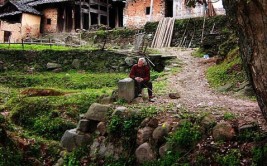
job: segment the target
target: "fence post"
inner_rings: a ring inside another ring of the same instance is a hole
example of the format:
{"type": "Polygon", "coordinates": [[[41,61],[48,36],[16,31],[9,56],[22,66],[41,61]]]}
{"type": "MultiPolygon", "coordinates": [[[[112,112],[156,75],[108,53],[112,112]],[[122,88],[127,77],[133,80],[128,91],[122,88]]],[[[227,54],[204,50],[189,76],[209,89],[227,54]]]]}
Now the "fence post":
{"type": "Polygon", "coordinates": [[[52,47],[51,42],[50,38],[49,37],[49,42],[50,48],[51,50],[51,45],[52,47]]]}
{"type": "Polygon", "coordinates": [[[8,49],[10,49],[10,36],[8,40],[9,46],[8,44],[8,49]]]}
{"type": "Polygon", "coordinates": [[[22,47],[24,51],[24,44],[23,39],[21,39],[22,43],[22,47]]]}

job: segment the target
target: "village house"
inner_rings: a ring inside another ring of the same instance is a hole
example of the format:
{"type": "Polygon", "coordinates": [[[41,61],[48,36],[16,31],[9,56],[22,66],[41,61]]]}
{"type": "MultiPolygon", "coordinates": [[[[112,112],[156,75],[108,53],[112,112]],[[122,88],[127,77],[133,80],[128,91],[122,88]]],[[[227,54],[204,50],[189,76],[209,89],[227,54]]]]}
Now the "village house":
{"type": "Polygon", "coordinates": [[[32,34],[30,35],[34,37],[39,36],[40,30],[41,13],[35,9],[31,7],[18,2],[13,2],[9,1],[2,6],[3,10],[0,11],[0,15],[1,19],[3,17],[7,19],[9,21],[1,21],[1,29],[0,33],[1,41],[4,42],[11,40],[14,42],[16,42],[21,39],[27,37],[28,34],[32,34]]]}
{"type": "Polygon", "coordinates": [[[5,3],[0,9],[0,18],[1,22],[0,31],[0,42],[19,42],[23,39],[27,38],[37,38],[40,34],[49,33],[75,32],[78,28],[79,29],[89,30],[92,25],[105,25],[112,28],[117,27],[123,26],[122,19],[124,3],[120,1],[98,0],[22,0],[18,2],[9,1],[5,3]]]}
{"type": "MultiPolygon", "coordinates": [[[[40,34],[53,33],[75,32],[77,30],[89,30],[96,25],[105,25],[112,28],[120,27],[133,28],[141,28],[148,22],[158,21],[166,17],[172,17],[176,19],[180,19],[194,17],[202,17],[205,13],[211,16],[217,14],[225,14],[222,5],[215,7],[214,3],[210,3],[210,0],[204,5],[201,0],[195,7],[191,8],[186,6],[186,0],[22,0],[17,2],[11,1],[6,1],[0,8],[0,42],[19,42],[23,39],[28,38],[36,38],[40,36],[40,34]]],[[[217,0],[217,4],[221,4],[221,0],[217,0]]],[[[2,4],[5,0],[1,0],[2,4]]]]}
{"type": "Polygon", "coordinates": [[[224,15],[225,11],[222,5],[222,0],[216,0],[214,4],[209,0],[205,1],[201,0],[197,3],[195,7],[186,7],[187,0],[127,0],[123,15],[123,22],[125,27],[138,28],[142,27],[148,22],[152,22],[159,21],[163,18],[168,17],[172,17],[176,19],[180,19],[198,17],[203,17],[205,12],[209,16],[220,15],[224,15]],[[206,5],[203,3],[206,2],[206,5]]]}

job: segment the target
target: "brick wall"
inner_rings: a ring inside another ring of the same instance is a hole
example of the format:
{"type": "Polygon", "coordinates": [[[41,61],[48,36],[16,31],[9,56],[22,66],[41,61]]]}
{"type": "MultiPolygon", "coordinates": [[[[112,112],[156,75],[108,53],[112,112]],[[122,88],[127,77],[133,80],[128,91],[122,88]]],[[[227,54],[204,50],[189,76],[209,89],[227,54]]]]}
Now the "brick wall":
{"type": "Polygon", "coordinates": [[[58,13],[56,8],[51,8],[49,9],[45,9],[43,12],[43,19],[42,24],[44,34],[45,33],[53,33],[57,32],[57,21],[58,13]],[[49,21],[50,19],[50,23],[49,21]]]}
{"type": "Polygon", "coordinates": [[[21,23],[16,23],[12,24],[4,21],[1,21],[1,26],[0,30],[1,28],[0,35],[0,42],[4,42],[4,32],[7,31],[11,32],[10,41],[11,42],[20,42],[21,40],[21,23]]]}
{"type": "Polygon", "coordinates": [[[146,22],[151,21],[158,21],[162,18],[164,17],[165,13],[164,11],[165,7],[165,1],[163,0],[153,0],[153,11],[152,20],[150,20],[150,15],[148,14],[146,14],[146,7],[150,7],[150,4],[151,0],[128,0],[126,4],[124,10],[124,19],[123,17],[124,26],[128,28],[140,28],[144,26],[146,22]]]}

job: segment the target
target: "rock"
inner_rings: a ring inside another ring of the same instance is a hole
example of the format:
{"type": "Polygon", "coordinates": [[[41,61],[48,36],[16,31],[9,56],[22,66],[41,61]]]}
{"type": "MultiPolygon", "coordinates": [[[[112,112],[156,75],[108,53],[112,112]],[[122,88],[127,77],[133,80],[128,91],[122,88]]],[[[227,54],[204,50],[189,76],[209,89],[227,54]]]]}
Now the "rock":
{"type": "Polygon", "coordinates": [[[51,62],[47,63],[46,67],[47,65],[47,69],[54,69],[61,68],[61,64],[56,63],[52,63],[51,62]]]}
{"type": "Polygon", "coordinates": [[[152,117],[152,119],[151,117],[147,124],[149,127],[156,128],[158,127],[158,120],[157,119],[152,117]]]}
{"type": "Polygon", "coordinates": [[[259,126],[254,124],[246,124],[238,127],[238,131],[239,133],[237,134],[242,135],[246,135],[246,134],[255,132],[259,131],[259,126]]]}
{"type": "Polygon", "coordinates": [[[104,121],[104,123],[107,119],[108,114],[107,116],[109,110],[111,109],[109,105],[104,105],[97,103],[93,103],[89,108],[87,112],[85,113],[84,117],[89,120],[102,121],[104,121]]]}
{"type": "Polygon", "coordinates": [[[176,99],[180,98],[180,94],[177,92],[173,93],[169,93],[169,97],[172,99],[176,99]]]}
{"type": "Polygon", "coordinates": [[[168,150],[170,145],[166,143],[167,144],[162,145],[159,149],[159,153],[160,157],[164,157],[166,154],[168,150]]]}
{"type": "Polygon", "coordinates": [[[149,122],[150,118],[151,117],[147,117],[141,122],[140,127],[142,128],[146,127],[148,122],[149,122]]]}
{"type": "Polygon", "coordinates": [[[81,119],[78,124],[77,126],[77,130],[84,132],[89,132],[91,133],[95,131],[97,127],[97,123],[98,123],[97,121],[85,119],[81,119]]]}
{"type": "Polygon", "coordinates": [[[134,98],[132,101],[132,104],[144,103],[144,99],[141,97],[136,97],[138,98],[134,98]]]}
{"type": "Polygon", "coordinates": [[[123,115],[127,110],[127,107],[121,106],[119,106],[119,108],[118,106],[112,114],[112,116],[116,115],[119,116],[123,115]]]}
{"type": "Polygon", "coordinates": [[[208,115],[206,116],[202,119],[200,123],[201,125],[202,126],[207,130],[212,127],[214,127],[212,126],[216,124],[216,120],[212,115],[208,115]]]}
{"type": "Polygon", "coordinates": [[[134,99],[135,95],[135,91],[134,80],[130,78],[126,78],[122,80],[119,80],[118,85],[118,98],[121,99],[128,101],[126,102],[130,102],[134,99]]]}
{"type": "Polygon", "coordinates": [[[126,57],[124,61],[125,61],[125,63],[129,66],[133,66],[136,62],[136,60],[134,58],[130,57],[126,57]]]}
{"type": "Polygon", "coordinates": [[[72,63],[72,67],[76,69],[79,69],[81,64],[80,60],[78,59],[74,59],[72,63]]]}
{"type": "Polygon", "coordinates": [[[223,92],[227,91],[231,88],[232,88],[233,85],[231,83],[227,83],[229,84],[226,84],[218,88],[218,91],[223,92]]]}
{"type": "Polygon", "coordinates": [[[154,151],[152,149],[151,145],[146,142],[147,143],[144,143],[137,148],[135,152],[136,158],[137,158],[137,162],[140,164],[142,164],[146,162],[156,160],[156,156],[154,151]]]}
{"type": "Polygon", "coordinates": [[[99,122],[97,126],[97,130],[99,131],[100,135],[105,135],[107,132],[106,124],[103,122],[99,122]]]}
{"type": "Polygon", "coordinates": [[[168,135],[168,128],[163,126],[158,126],[153,132],[152,136],[154,137],[152,138],[159,142],[164,141],[166,136],[168,135]]]}
{"type": "Polygon", "coordinates": [[[102,104],[112,104],[113,102],[113,98],[110,96],[106,96],[102,98],[101,97],[100,102],[102,104]]]}
{"type": "Polygon", "coordinates": [[[171,68],[166,67],[165,66],[164,71],[169,72],[167,71],[171,71],[171,68]]]}
{"type": "Polygon", "coordinates": [[[235,132],[232,126],[228,123],[224,122],[225,123],[220,123],[216,125],[213,129],[213,131],[212,135],[214,139],[214,140],[219,141],[219,140],[228,141],[233,140],[231,139],[235,136],[235,132]]]}
{"type": "Polygon", "coordinates": [[[122,155],[124,150],[121,143],[119,142],[115,144],[110,142],[109,141],[108,143],[106,138],[100,138],[101,137],[94,139],[94,140],[91,146],[90,147],[90,156],[92,159],[96,159],[98,157],[103,158],[112,156],[113,157],[116,159],[119,159],[120,155],[122,155]]]}
{"type": "Polygon", "coordinates": [[[71,151],[75,148],[80,147],[78,146],[89,144],[90,142],[90,135],[86,134],[82,135],[78,135],[76,131],[76,129],[73,129],[65,131],[64,135],[62,137],[60,142],[61,146],[67,149],[67,151],[71,151]]]}
{"type": "Polygon", "coordinates": [[[148,142],[152,137],[152,134],[154,129],[150,127],[146,127],[139,129],[137,133],[137,145],[140,145],[144,143],[144,142],[148,142]]]}
{"type": "Polygon", "coordinates": [[[141,123],[140,126],[142,128],[148,126],[154,128],[158,127],[158,120],[156,118],[150,117],[145,118],[141,123]]]}

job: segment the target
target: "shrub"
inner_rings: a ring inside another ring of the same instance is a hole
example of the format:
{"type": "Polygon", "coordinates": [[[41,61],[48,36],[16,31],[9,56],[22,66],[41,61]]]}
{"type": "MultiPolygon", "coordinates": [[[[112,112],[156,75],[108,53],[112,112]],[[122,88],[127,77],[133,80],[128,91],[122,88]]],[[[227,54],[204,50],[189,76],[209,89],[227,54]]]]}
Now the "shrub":
{"type": "Polygon", "coordinates": [[[180,127],[171,135],[170,136],[167,140],[171,145],[171,147],[172,147],[191,148],[191,147],[195,146],[195,145],[201,138],[201,133],[199,127],[200,126],[195,125],[190,122],[186,121],[187,122],[182,123],[180,127]]]}
{"type": "Polygon", "coordinates": [[[240,164],[240,160],[241,154],[239,150],[237,149],[232,149],[225,155],[218,155],[220,154],[215,155],[215,158],[218,163],[223,166],[239,166],[240,164]]]}

